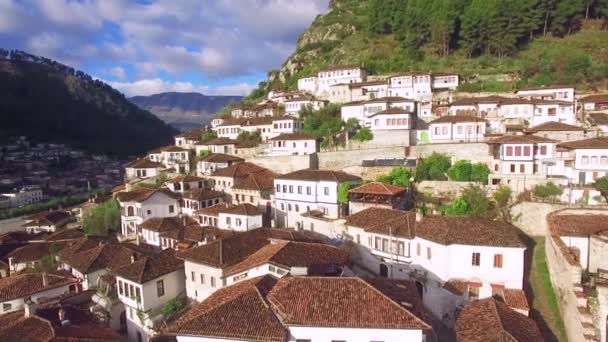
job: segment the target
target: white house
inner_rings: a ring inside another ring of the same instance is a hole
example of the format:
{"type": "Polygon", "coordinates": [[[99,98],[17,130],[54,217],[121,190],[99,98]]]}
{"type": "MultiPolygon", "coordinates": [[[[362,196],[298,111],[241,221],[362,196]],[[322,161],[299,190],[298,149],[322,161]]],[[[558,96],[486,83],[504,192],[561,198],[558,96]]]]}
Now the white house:
{"type": "Polygon", "coordinates": [[[449,318],[453,321],[456,308],[466,300],[490,297],[499,290],[509,289],[521,298],[526,298],[523,289],[525,243],[521,238],[520,231],[512,225],[475,218],[434,216],[422,217],[417,213],[378,208],[369,208],[346,218],[346,235],[370,254],[361,254],[361,261],[370,269],[375,269],[380,276],[421,281],[421,291],[425,307],[437,317],[449,318]]]}
{"type": "Polygon", "coordinates": [[[217,170],[210,175],[208,179],[212,180],[214,190],[224,192],[228,195],[227,200],[232,200],[233,192],[233,187],[241,181],[248,177],[250,174],[260,172],[265,172],[269,171],[265,168],[249,162],[243,162],[234,164],[226,168],[220,169],[217,170]]]}
{"type": "Polygon", "coordinates": [[[171,145],[153,151],[148,154],[148,157],[151,161],[160,163],[164,165],[166,169],[172,168],[178,173],[185,174],[189,172],[189,164],[190,154],[189,150],[175,145],[171,145]]]}
{"type": "Polygon", "coordinates": [[[319,87],[318,79],[316,76],[315,76],[300,78],[298,81],[298,90],[301,91],[307,92],[313,94],[317,94],[318,92],[318,85],[319,87]]]}
{"type": "Polygon", "coordinates": [[[516,95],[520,97],[531,99],[542,100],[554,100],[570,102],[575,102],[575,88],[572,86],[547,86],[549,87],[527,88],[521,89],[516,91],[516,95]]]}
{"type": "Polygon", "coordinates": [[[165,249],[173,246],[162,245],[161,234],[171,231],[178,231],[184,228],[187,219],[174,216],[175,217],[151,218],[146,220],[138,225],[140,235],[144,243],[155,246],[165,249]]]}
{"type": "Polygon", "coordinates": [[[4,314],[24,309],[25,302],[29,300],[36,303],[57,297],[67,293],[75,293],[78,291],[77,284],[77,279],[66,274],[62,273],[25,273],[0,279],[0,297],[1,313],[4,314]]]}
{"type": "Polygon", "coordinates": [[[303,133],[284,133],[268,140],[272,143],[271,149],[269,154],[277,156],[282,155],[309,155],[318,152],[318,147],[317,138],[311,135],[303,133]]]}
{"type": "MultiPolygon", "coordinates": [[[[248,341],[339,341],[368,342],[380,339],[387,342],[406,341],[425,341],[432,328],[412,312],[412,302],[416,301],[415,295],[396,298],[384,293],[370,283],[358,278],[288,277],[277,279],[269,274],[244,281],[220,290],[201,303],[171,325],[168,329],[169,334],[176,336],[178,342],[193,341],[225,341],[229,340],[248,341]],[[239,325],[232,324],[238,319],[239,325]]],[[[404,285],[402,292],[407,291],[404,285]]]]}
{"type": "Polygon", "coordinates": [[[236,138],[220,137],[201,142],[199,142],[195,145],[196,155],[200,157],[204,150],[205,153],[218,154],[223,154],[234,155],[236,152],[236,146],[239,142],[235,140],[236,138]]]}
{"type": "Polygon", "coordinates": [[[193,189],[183,193],[182,198],[181,208],[182,214],[187,215],[192,217],[196,216],[195,212],[200,209],[212,206],[224,202],[224,193],[208,189],[197,188],[199,189],[193,189]]]}
{"type": "Polygon", "coordinates": [[[236,163],[245,161],[242,158],[227,154],[219,153],[210,153],[200,159],[197,164],[197,174],[204,176],[208,176],[214,172],[219,169],[226,168],[236,163]]]}
{"type": "Polygon", "coordinates": [[[491,168],[493,172],[490,176],[490,184],[497,186],[499,185],[509,185],[514,191],[521,191],[528,189],[540,182],[544,183],[547,175],[551,175],[556,173],[560,165],[556,165],[556,145],[557,141],[542,137],[531,135],[506,135],[489,140],[488,143],[493,147],[493,151],[495,162],[491,168]]]}
{"type": "Polygon", "coordinates": [[[343,83],[356,83],[365,82],[367,79],[367,71],[359,66],[353,65],[337,65],[339,66],[334,66],[323,69],[318,72],[317,79],[318,85],[316,94],[326,98],[331,85],[343,83]]]}
{"type": "Polygon", "coordinates": [[[178,176],[170,180],[165,183],[169,190],[173,192],[180,193],[188,192],[186,191],[197,189],[204,189],[204,178],[199,177],[190,175],[185,176],[178,176]]]}
{"type": "Polygon", "coordinates": [[[142,341],[147,342],[158,330],[166,319],[160,311],[167,302],[182,295],[185,289],[184,265],[182,261],[174,257],[174,251],[169,248],[157,254],[134,259],[128,264],[114,270],[118,295],[119,300],[125,305],[127,332],[129,341],[142,341]]]}
{"type": "Polygon", "coordinates": [[[218,211],[218,222],[217,226],[221,229],[240,231],[246,231],[262,227],[262,212],[258,207],[248,203],[243,203],[238,205],[229,205],[223,208],[218,211]]]}
{"type": "Polygon", "coordinates": [[[348,121],[349,119],[354,118],[358,120],[360,124],[369,127],[371,126],[371,121],[370,117],[375,114],[391,108],[400,108],[409,113],[413,113],[416,109],[416,102],[413,100],[401,97],[391,96],[393,97],[387,97],[364,101],[358,101],[344,104],[341,108],[341,116],[344,121],[348,121]]]}
{"type": "Polygon", "coordinates": [[[0,194],[2,196],[8,198],[8,207],[19,207],[39,202],[43,199],[43,193],[40,186],[34,185],[27,185],[17,189],[12,192],[8,192],[0,194]]]}
{"type": "Polygon", "coordinates": [[[152,161],[146,158],[141,158],[143,159],[138,159],[125,165],[125,176],[127,179],[140,178],[144,179],[158,176],[165,167],[162,163],[152,161]]]}
{"type": "Polygon", "coordinates": [[[137,226],[147,219],[157,217],[169,217],[176,216],[180,213],[179,199],[179,195],[172,192],[167,189],[149,190],[151,189],[136,189],[128,192],[120,192],[115,196],[119,202],[121,210],[121,234],[126,237],[133,236],[137,233],[137,226]]]}
{"type": "Polygon", "coordinates": [[[315,98],[310,96],[304,96],[302,97],[296,97],[285,101],[285,111],[287,115],[298,116],[300,111],[305,108],[308,108],[314,110],[319,110],[325,106],[326,102],[315,98]]]}
{"type": "Polygon", "coordinates": [[[444,116],[430,122],[429,123],[429,134],[430,142],[434,143],[449,142],[464,142],[483,141],[486,131],[487,121],[478,117],[467,115],[450,115],[448,116],[444,116]]]}
{"type": "Polygon", "coordinates": [[[573,102],[561,100],[534,100],[534,115],[531,124],[534,126],[553,121],[572,125],[576,124],[576,114],[574,104],[573,102]]]}
{"type": "Polygon", "coordinates": [[[583,112],[590,112],[608,109],[608,94],[599,94],[597,95],[590,95],[579,99],[578,102],[582,104],[583,112]]]}
{"type": "Polygon", "coordinates": [[[414,118],[413,114],[405,109],[398,107],[392,107],[369,116],[370,128],[373,134],[373,144],[395,145],[402,144],[400,145],[410,146],[410,133],[414,123],[414,118]]]}
{"type": "Polygon", "coordinates": [[[572,159],[568,158],[574,162],[572,167],[565,172],[565,176],[569,179],[571,183],[579,184],[583,185],[593,183],[595,179],[606,175],[608,171],[608,137],[593,138],[575,141],[560,143],[556,148],[568,151],[572,159]]]}
{"type": "Polygon", "coordinates": [[[200,141],[202,136],[205,131],[201,129],[195,129],[193,130],[185,131],[175,136],[174,135],[175,145],[176,146],[188,149],[193,150],[196,142],[200,141]]]}
{"type": "Polygon", "coordinates": [[[53,211],[47,211],[39,213],[25,219],[26,223],[23,226],[27,232],[31,233],[48,232],[54,232],[62,228],[67,225],[67,224],[76,220],[74,216],[72,216],[70,212],[66,211],[58,210],[53,211]]]}
{"type": "Polygon", "coordinates": [[[326,217],[333,218],[338,218],[340,215],[340,203],[338,197],[338,189],[341,183],[356,184],[361,182],[361,178],[341,171],[303,169],[276,177],[274,180],[275,192],[275,221],[278,226],[291,227],[295,227],[301,225],[301,214],[314,210],[320,210],[326,217]]]}
{"type": "Polygon", "coordinates": [[[272,124],[273,126],[271,131],[273,136],[274,137],[284,133],[291,134],[300,132],[304,128],[304,124],[302,120],[298,118],[291,116],[286,116],[282,117],[273,119],[272,124]]]}

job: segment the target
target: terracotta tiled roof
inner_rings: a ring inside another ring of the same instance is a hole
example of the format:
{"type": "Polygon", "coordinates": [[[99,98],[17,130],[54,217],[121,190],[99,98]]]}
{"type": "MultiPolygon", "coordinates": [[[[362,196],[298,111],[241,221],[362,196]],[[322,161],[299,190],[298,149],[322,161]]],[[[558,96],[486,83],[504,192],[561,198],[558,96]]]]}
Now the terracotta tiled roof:
{"type": "Polygon", "coordinates": [[[6,314],[0,316],[0,335],[4,341],[27,341],[46,342],[51,341],[54,337],[54,333],[51,324],[47,321],[34,316],[29,318],[25,317],[24,311],[20,310],[6,314]]]}
{"type": "Polygon", "coordinates": [[[191,182],[195,182],[204,180],[205,179],[197,176],[189,175],[180,175],[182,176],[178,176],[168,181],[168,183],[191,182]]]}
{"type": "Polygon", "coordinates": [[[48,255],[52,245],[63,246],[63,243],[53,243],[31,243],[18,248],[13,251],[7,255],[7,258],[12,258],[14,263],[21,263],[37,261],[48,255]]]}
{"type": "Polygon", "coordinates": [[[246,162],[240,162],[242,163],[237,163],[225,168],[219,169],[214,172],[212,176],[216,177],[220,177],[241,178],[245,177],[252,173],[258,172],[266,169],[262,167],[252,163],[246,162]]]}
{"type": "Polygon", "coordinates": [[[604,102],[608,102],[608,94],[598,94],[594,95],[590,95],[579,99],[579,102],[586,103],[604,102]]]}
{"type": "Polygon", "coordinates": [[[269,141],[287,141],[306,140],[316,140],[317,138],[311,135],[304,133],[283,133],[273,138],[269,139],[269,141]]]}
{"type": "Polygon", "coordinates": [[[125,167],[130,168],[164,168],[164,165],[150,160],[146,158],[141,158],[143,159],[138,159],[129,163],[126,164],[125,167]]]}
{"type": "Polygon", "coordinates": [[[156,255],[144,256],[134,261],[135,262],[124,265],[113,270],[115,275],[135,282],[139,284],[142,284],[166,274],[182,269],[184,265],[182,260],[175,258],[173,249],[166,249],[156,255]]]}
{"type": "Polygon", "coordinates": [[[534,321],[530,318],[510,308],[505,304],[493,298],[489,298],[471,302],[464,306],[457,319],[455,330],[458,342],[481,342],[502,340],[512,340],[522,342],[529,342],[544,341],[540,332],[534,321]]]}
{"type": "Polygon", "coordinates": [[[255,267],[268,263],[289,268],[294,267],[308,267],[320,265],[345,265],[348,261],[348,253],[330,245],[280,240],[281,241],[274,241],[266,245],[241,262],[228,269],[225,275],[231,275],[243,272],[255,267]]]}
{"type": "Polygon", "coordinates": [[[74,240],[79,239],[85,236],[84,232],[80,229],[64,229],[50,235],[46,240],[46,241],[51,242],[57,241],[74,240]]]}
{"type": "Polygon", "coordinates": [[[598,138],[593,138],[581,140],[562,143],[558,144],[558,148],[559,147],[570,149],[608,149],[608,137],[596,137],[598,138]]]}
{"type": "Polygon", "coordinates": [[[363,69],[360,65],[352,64],[345,64],[343,65],[338,65],[330,66],[320,69],[319,72],[337,71],[341,70],[358,69],[363,69]]]}
{"type": "MultiPolygon", "coordinates": [[[[212,139],[196,143],[196,145],[208,146],[211,145],[227,145],[236,144],[239,142],[238,141],[231,139],[223,137],[219,137],[217,138],[212,138],[212,139]]],[[[226,126],[231,125],[230,122],[232,121],[226,121],[219,126],[226,126]]]]}
{"type": "Polygon", "coordinates": [[[19,298],[27,297],[42,291],[48,290],[67,285],[77,283],[77,279],[64,273],[46,273],[47,285],[43,285],[43,273],[24,273],[22,274],[16,275],[0,279],[0,301],[7,301],[19,298]]]}
{"type": "Polygon", "coordinates": [[[185,138],[189,140],[198,140],[200,139],[203,132],[203,130],[201,129],[193,129],[195,130],[191,130],[185,131],[177,135],[175,136],[185,138]]]}
{"type": "Polygon", "coordinates": [[[466,245],[504,247],[525,248],[522,232],[517,228],[510,224],[501,222],[469,217],[426,216],[416,226],[416,236],[431,241],[445,245],[457,244],[466,245]]]}
{"type": "Polygon", "coordinates": [[[169,145],[169,146],[162,147],[160,150],[163,152],[185,152],[189,150],[173,145],[169,145]]]}
{"type": "Polygon", "coordinates": [[[347,173],[342,171],[322,170],[307,169],[303,169],[276,177],[275,179],[286,180],[296,180],[313,181],[348,182],[355,182],[362,181],[360,177],[353,175],[347,173]]]}
{"type": "Polygon", "coordinates": [[[424,321],[428,323],[422,300],[420,296],[415,281],[391,279],[380,277],[373,278],[362,278],[365,281],[388,297],[396,303],[400,304],[413,314],[424,321]]]}
{"type": "Polygon", "coordinates": [[[390,184],[386,184],[378,182],[371,182],[352,189],[348,192],[352,193],[371,194],[389,195],[391,196],[399,194],[407,190],[406,188],[395,186],[390,184]]]}
{"type": "Polygon", "coordinates": [[[140,224],[139,228],[155,232],[164,232],[174,230],[178,230],[184,226],[181,218],[177,217],[165,217],[161,218],[152,218],[148,219],[140,224]]]}
{"type": "Polygon", "coordinates": [[[414,212],[409,212],[391,209],[376,207],[371,207],[354,214],[347,217],[345,224],[351,226],[362,228],[367,232],[390,236],[403,237],[409,239],[415,238],[416,224],[416,217],[414,212]]]}
{"type": "Polygon", "coordinates": [[[203,227],[194,225],[190,225],[185,228],[183,237],[185,241],[186,240],[196,242],[202,242],[206,239],[210,241],[234,235],[235,232],[231,230],[225,230],[214,227],[207,226],[203,227]]]}
{"type": "Polygon", "coordinates": [[[558,141],[538,136],[532,135],[504,135],[499,137],[493,138],[488,140],[487,143],[492,144],[526,144],[547,143],[553,143],[558,141]]]}
{"type": "Polygon", "coordinates": [[[594,214],[583,214],[577,215],[573,214],[567,215],[561,215],[557,213],[547,215],[547,220],[550,230],[560,236],[588,237],[599,233],[608,231],[608,215],[594,214]]]}
{"type": "MultiPolygon", "coordinates": [[[[251,126],[268,125],[272,125],[273,117],[255,117],[253,118],[238,118],[226,120],[221,124],[217,127],[224,126],[251,126]]],[[[220,139],[226,139],[224,138],[217,138],[220,139]]],[[[226,143],[221,143],[224,144],[226,143]]]]}
{"type": "Polygon", "coordinates": [[[305,234],[299,232],[280,229],[262,228],[259,228],[244,232],[235,232],[233,235],[215,240],[203,245],[176,253],[179,258],[194,262],[222,268],[234,265],[242,261],[263,247],[270,243],[269,238],[298,241],[311,242],[318,242],[305,234]]]}
{"type": "Polygon", "coordinates": [[[84,237],[68,243],[58,254],[59,258],[62,259],[66,258],[73,254],[74,254],[90,249],[97,247],[102,244],[109,242],[108,238],[100,237],[84,237]]]}
{"type": "MultiPolygon", "coordinates": [[[[466,97],[457,99],[451,102],[450,105],[451,106],[476,105],[482,103],[494,103],[499,104],[505,101],[510,101],[513,100],[505,97],[497,96],[488,96],[486,97],[466,97]]],[[[520,101],[526,101],[521,99],[520,99],[520,101]]]]}
{"type": "Polygon", "coordinates": [[[530,128],[529,131],[581,131],[585,130],[581,127],[577,126],[554,121],[549,121],[536,126],[530,128]]]}
{"type": "Polygon", "coordinates": [[[72,218],[72,216],[69,212],[65,211],[47,211],[32,216],[28,218],[31,222],[26,223],[25,226],[36,226],[55,225],[66,221],[72,218]]]}
{"type": "Polygon", "coordinates": [[[251,173],[243,179],[238,181],[233,187],[233,189],[238,189],[259,191],[263,191],[270,190],[274,189],[274,180],[277,174],[269,170],[262,170],[257,172],[251,173]]]}
{"type": "Polygon", "coordinates": [[[282,342],[287,340],[287,330],[276,316],[265,299],[267,292],[277,282],[274,277],[268,275],[243,281],[221,289],[214,293],[203,302],[196,305],[173,323],[166,331],[171,334],[214,338],[267,342],[282,342]]]}
{"type": "Polygon", "coordinates": [[[263,214],[258,207],[248,203],[243,203],[238,205],[230,205],[223,209],[219,211],[219,213],[248,216],[255,216],[263,214]]]}
{"type": "Polygon", "coordinates": [[[200,160],[203,161],[213,163],[220,163],[237,162],[241,162],[245,160],[242,158],[227,154],[217,153],[211,153],[209,154],[200,160]]]}
{"type": "Polygon", "coordinates": [[[208,207],[199,209],[196,213],[200,215],[211,216],[218,216],[220,211],[224,210],[228,207],[228,203],[221,203],[208,207]]]}
{"type": "Polygon", "coordinates": [[[526,296],[525,292],[523,290],[515,289],[504,289],[502,292],[502,297],[505,303],[510,307],[516,309],[525,310],[529,310],[529,305],[526,296]]]}
{"type": "Polygon", "coordinates": [[[142,202],[146,200],[152,196],[157,193],[161,193],[171,198],[175,199],[179,198],[179,195],[173,192],[166,188],[156,189],[156,190],[140,188],[137,188],[133,190],[128,192],[118,192],[117,197],[118,201],[123,202],[129,202],[133,201],[138,202],[142,202]]]}
{"type": "Polygon", "coordinates": [[[430,122],[429,121],[429,125],[435,124],[454,123],[478,122],[486,122],[486,120],[482,118],[477,117],[470,115],[446,115],[434,120],[430,122]]]}
{"type": "Polygon", "coordinates": [[[450,279],[444,283],[442,287],[445,289],[458,296],[462,296],[464,294],[468,291],[468,281],[459,279],[450,279]]]}
{"type": "Polygon", "coordinates": [[[593,114],[589,114],[588,116],[591,122],[595,125],[608,125],[608,114],[604,113],[591,113],[593,114]]]}
{"type": "Polygon", "coordinates": [[[396,329],[428,329],[429,327],[426,323],[363,280],[358,278],[304,277],[285,277],[280,279],[268,294],[267,298],[282,318],[282,322],[287,325],[322,327],[396,329]]]}
{"type": "Polygon", "coordinates": [[[211,199],[224,198],[224,193],[222,192],[212,190],[208,189],[196,188],[198,189],[193,189],[186,192],[182,195],[183,198],[188,199],[199,201],[203,201],[211,199]]]}

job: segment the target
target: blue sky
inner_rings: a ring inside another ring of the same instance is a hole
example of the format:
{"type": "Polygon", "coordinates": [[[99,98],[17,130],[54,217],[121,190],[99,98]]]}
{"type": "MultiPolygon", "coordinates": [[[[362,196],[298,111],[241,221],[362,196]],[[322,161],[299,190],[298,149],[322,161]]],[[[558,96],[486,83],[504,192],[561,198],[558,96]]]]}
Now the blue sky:
{"type": "Polygon", "coordinates": [[[295,48],[298,35],[307,28],[317,15],[326,12],[329,0],[90,0],[0,0],[0,47],[21,50],[51,58],[75,67],[105,81],[128,95],[146,95],[166,91],[192,91],[210,94],[245,95],[265,78],[270,69],[277,68],[295,48]]]}

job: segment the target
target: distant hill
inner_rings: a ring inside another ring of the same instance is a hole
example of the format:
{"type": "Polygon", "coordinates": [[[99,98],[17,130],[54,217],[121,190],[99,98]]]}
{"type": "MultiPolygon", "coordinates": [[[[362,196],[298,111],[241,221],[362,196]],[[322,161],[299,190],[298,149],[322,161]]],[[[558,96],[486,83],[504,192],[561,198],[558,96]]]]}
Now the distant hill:
{"type": "Polygon", "coordinates": [[[147,111],[141,109],[126,99],[122,93],[82,72],[43,57],[39,57],[15,50],[11,51],[0,49],[0,114],[1,120],[0,135],[24,135],[38,141],[63,142],[90,151],[122,156],[137,154],[171,142],[175,130],[147,111]]]}
{"type": "Polygon", "coordinates": [[[141,108],[148,110],[156,115],[162,120],[178,128],[197,126],[208,124],[210,120],[220,109],[233,102],[238,102],[243,98],[240,96],[209,96],[198,93],[189,93],[168,92],[147,96],[139,96],[131,97],[130,100],[141,108]]]}

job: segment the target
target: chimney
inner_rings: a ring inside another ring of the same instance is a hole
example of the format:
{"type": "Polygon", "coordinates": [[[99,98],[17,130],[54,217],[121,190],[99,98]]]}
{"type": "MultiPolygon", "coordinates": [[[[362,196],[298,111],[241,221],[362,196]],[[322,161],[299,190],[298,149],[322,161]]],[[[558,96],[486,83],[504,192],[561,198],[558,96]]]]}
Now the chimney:
{"type": "Polygon", "coordinates": [[[42,279],[43,287],[49,286],[48,285],[48,276],[46,272],[43,272],[42,275],[42,279]]]}
{"type": "Polygon", "coordinates": [[[30,299],[32,298],[29,298],[25,300],[24,305],[24,314],[26,318],[28,318],[33,317],[36,313],[36,304],[30,299]]]}
{"type": "Polygon", "coordinates": [[[137,259],[137,257],[135,253],[134,252],[131,256],[131,263],[134,263],[137,259]]]}
{"type": "Polygon", "coordinates": [[[416,222],[421,222],[422,218],[423,218],[423,214],[421,212],[417,211],[416,214],[416,222]]]}

